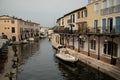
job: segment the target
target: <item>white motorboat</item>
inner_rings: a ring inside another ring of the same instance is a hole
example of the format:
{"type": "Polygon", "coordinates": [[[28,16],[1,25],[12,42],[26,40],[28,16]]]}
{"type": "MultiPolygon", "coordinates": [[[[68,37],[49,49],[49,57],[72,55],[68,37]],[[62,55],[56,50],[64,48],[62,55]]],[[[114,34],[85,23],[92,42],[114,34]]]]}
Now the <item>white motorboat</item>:
{"type": "Polygon", "coordinates": [[[22,41],[22,44],[27,44],[28,42],[26,39],[22,41]]]}
{"type": "Polygon", "coordinates": [[[65,48],[61,48],[57,54],[56,53],[56,57],[64,61],[68,62],[72,62],[73,63],[78,61],[78,59],[68,53],[68,52],[65,48]]]}
{"type": "Polygon", "coordinates": [[[34,39],[35,38],[31,37],[30,36],[29,41],[34,41],[34,39]]]}

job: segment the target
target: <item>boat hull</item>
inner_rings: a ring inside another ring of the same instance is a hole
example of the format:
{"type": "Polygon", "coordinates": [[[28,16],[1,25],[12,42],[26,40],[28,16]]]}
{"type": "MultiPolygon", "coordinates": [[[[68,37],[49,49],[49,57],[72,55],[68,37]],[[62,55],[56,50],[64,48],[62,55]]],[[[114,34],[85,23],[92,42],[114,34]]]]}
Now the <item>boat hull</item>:
{"type": "Polygon", "coordinates": [[[22,43],[23,44],[27,44],[29,42],[27,40],[23,40],[22,43]]]}
{"type": "MultiPolygon", "coordinates": [[[[71,63],[74,63],[78,61],[78,59],[77,59],[72,56],[71,57],[73,58],[67,58],[63,57],[63,55],[59,53],[55,55],[57,56],[56,57],[63,61],[71,63]]],[[[64,55],[65,55],[65,54],[64,53],[64,55]]],[[[69,56],[70,56],[70,55],[69,54],[69,56]]]]}

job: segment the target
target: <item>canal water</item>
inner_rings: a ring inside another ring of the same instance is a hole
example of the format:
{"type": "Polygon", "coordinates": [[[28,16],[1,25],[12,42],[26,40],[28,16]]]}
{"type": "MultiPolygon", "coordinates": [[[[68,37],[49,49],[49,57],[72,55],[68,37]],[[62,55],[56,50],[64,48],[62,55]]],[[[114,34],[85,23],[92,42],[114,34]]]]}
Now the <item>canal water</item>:
{"type": "Polygon", "coordinates": [[[20,66],[18,68],[18,73],[17,80],[114,80],[114,79],[94,69],[89,67],[84,64],[79,62],[80,63],[74,64],[75,65],[65,63],[56,58],[54,55],[56,52],[56,50],[52,48],[51,42],[48,41],[48,39],[42,39],[38,42],[31,42],[28,44],[19,45],[18,48],[20,60],[20,66]]]}

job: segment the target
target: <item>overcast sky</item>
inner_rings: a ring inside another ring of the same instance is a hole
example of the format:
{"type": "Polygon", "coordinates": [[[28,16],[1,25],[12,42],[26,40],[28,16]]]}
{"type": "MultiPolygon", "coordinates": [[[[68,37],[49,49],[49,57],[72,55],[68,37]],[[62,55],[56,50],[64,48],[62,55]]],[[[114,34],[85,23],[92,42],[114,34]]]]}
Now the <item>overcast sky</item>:
{"type": "Polygon", "coordinates": [[[79,8],[84,6],[86,5],[88,0],[0,0],[0,15],[6,15],[15,16],[19,18],[21,18],[25,20],[30,20],[34,22],[40,23],[43,26],[53,27],[55,25],[56,21],[56,19],[57,19],[67,13],[79,8]]]}

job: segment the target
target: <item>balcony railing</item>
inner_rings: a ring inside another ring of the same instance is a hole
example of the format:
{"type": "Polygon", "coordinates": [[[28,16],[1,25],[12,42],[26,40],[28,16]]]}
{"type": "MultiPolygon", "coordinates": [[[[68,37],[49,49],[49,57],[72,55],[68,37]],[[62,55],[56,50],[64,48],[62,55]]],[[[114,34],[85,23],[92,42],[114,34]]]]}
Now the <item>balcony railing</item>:
{"type": "Polygon", "coordinates": [[[71,32],[72,31],[68,29],[60,30],[55,30],[55,33],[65,33],[72,34],[70,33],[75,34],[85,34],[89,33],[96,34],[120,34],[120,28],[118,29],[116,29],[116,26],[113,26],[113,28],[111,30],[109,26],[107,26],[107,29],[103,29],[103,27],[98,27],[94,28],[86,27],[78,30],[74,30],[71,32]]]}
{"type": "Polygon", "coordinates": [[[114,6],[107,8],[101,10],[101,15],[106,15],[114,13],[119,13],[120,11],[120,5],[116,5],[118,6],[114,6]]]}
{"type": "Polygon", "coordinates": [[[88,28],[87,33],[101,33],[102,27],[97,27],[95,28],[88,28]]]}

